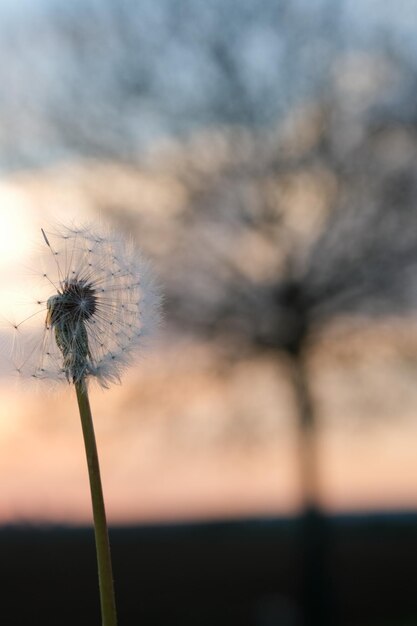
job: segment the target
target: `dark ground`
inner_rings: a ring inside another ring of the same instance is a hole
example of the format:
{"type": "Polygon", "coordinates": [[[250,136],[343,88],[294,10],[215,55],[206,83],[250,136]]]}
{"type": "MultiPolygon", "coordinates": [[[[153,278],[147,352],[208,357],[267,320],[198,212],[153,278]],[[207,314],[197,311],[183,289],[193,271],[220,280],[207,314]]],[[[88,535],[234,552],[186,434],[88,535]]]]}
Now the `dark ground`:
{"type": "MultiPolygon", "coordinates": [[[[322,518],[316,515],[297,519],[268,519],[226,522],[117,528],[111,529],[111,538],[120,626],[298,626],[302,624],[327,624],[335,626],[410,626],[417,623],[417,514],[397,514],[322,518]],[[317,616],[311,617],[302,609],[303,603],[317,616]]],[[[31,625],[54,626],[95,626],[100,624],[93,531],[88,528],[43,527],[11,527],[0,528],[0,623],[9,626],[31,625]]]]}

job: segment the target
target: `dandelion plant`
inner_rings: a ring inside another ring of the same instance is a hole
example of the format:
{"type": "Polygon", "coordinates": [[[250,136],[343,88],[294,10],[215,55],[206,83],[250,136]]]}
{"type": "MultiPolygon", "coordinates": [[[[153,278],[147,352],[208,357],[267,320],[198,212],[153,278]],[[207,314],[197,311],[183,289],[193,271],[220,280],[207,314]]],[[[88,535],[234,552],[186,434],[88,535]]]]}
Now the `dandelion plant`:
{"type": "Polygon", "coordinates": [[[80,414],[88,467],[93,512],[103,626],[116,626],[117,622],[109,541],[97,450],[88,393],[89,382],[94,379],[103,387],[120,380],[120,374],[131,361],[137,349],[141,347],[158,318],[160,299],[147,264],[139,255],[133,244],[117,234],[99,232],[90,226],[80,228],[60,226],[48,232],[42,231],[44,247],[43,268],[40,276],[42,295],[36,301],[36,310],[26,321],[40,319],[37,326],[32,326],[29,333],[24,333],[25,321],[14,325],[16,337],[13,361],[17,374],[39,380],[65,381],[74,386],[80,414]]]}

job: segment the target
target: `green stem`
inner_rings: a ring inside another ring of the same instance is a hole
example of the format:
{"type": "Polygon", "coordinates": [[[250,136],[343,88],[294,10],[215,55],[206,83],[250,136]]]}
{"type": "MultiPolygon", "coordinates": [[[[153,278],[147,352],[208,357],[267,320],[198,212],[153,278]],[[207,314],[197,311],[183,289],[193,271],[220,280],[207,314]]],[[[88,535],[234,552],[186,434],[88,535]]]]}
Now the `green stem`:
{"type": "Polygon", "coordinates": [[[96,442],[88,394],[85,381],[82,380],[75,385],[83,432],[88,468],[93,511],[99,582],[102,617],[102,626],[117,626],[117,621],[109,541],[99,464],[96,442]]]}

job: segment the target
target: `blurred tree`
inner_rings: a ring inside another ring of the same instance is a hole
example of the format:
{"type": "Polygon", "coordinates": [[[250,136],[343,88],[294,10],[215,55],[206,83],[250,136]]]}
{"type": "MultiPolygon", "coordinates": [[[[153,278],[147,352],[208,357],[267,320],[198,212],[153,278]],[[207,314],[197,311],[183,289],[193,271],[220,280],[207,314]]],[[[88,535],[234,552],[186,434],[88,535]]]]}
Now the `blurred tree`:
{"type": "MultiPolygon", "coordinates": [[[[300,472],[305,511],[303,530],[305,624],[333,623],[329,614],[325,522],[319,513],[320,479],[317,443],[319,422],[311,386],[309,351],[335,318],[358,316],[369,320],[415,312],[417,282],[417,229],[415,160],[407,156],[417,150],[415,128],[372,115],[361,119],[351,115],[363,125],[359,137],[353,145],[350,130],[354,120],[341,110],[336,96],[315,107],[306,108],[274,136],[254,135],[247,131],[211,134],[174,153],[165,166],[187,191],[183,207],[173,215],[167,242],[162,253],[154,234],[154,254],[164,257],[168,315],[187,332],[191,330],[222,342],[237,358],[247,351],[270,350],[287,363],[298,417],[300,472]],[[340,137],[342,118],[345,125],[345,137],[340,137]]],[[[146,241],[146,216],[135,226],[146,241]]]]}

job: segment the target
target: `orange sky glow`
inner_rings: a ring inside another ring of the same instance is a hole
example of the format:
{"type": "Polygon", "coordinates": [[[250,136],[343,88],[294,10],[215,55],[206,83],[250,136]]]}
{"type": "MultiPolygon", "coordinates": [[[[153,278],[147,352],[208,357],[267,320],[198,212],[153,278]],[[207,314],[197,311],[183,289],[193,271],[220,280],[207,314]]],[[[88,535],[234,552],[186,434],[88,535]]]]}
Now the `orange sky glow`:
{"type": "MultiPolygon", "coordinates": [[[[301,503],[292,399],[284,368],[268,357],[249,357],[226,367],[210,345],[175,340],[162,332],[156,350],[129,372],[121,386],[105,391],[93,390],[91,399],[95,420],[109,520],[114,523],[294,514],[301,503]]],[[[412,509],[417,507],[417,417],[417,393],[415,359],[408,354],[417,354],[417,334],[415,326],[391,333],[400,347],[398,354],[378,330],[349,343],[335,339],[311,365],[314,392],[320,410],[319,469],[321,478],[319,500],[328,511],[387,509],[412,509]]],[[[18,521],[88,523],[91,519],[88,479],[75,398],[67,386],[58,391],[33,389],[4,377],[0,382],[0,523],[18,521]]],[[[27,263],[44,219],[66,217],[72,194],[57,191],[46,205],[62,209],[39,211],[31,195],[14,182],[0,184],[0,308],[4,329],[10,316],[16,313],[16,301],[26,296],[13,271],[19,262],[27,263]]],[[[77,200],[78,214],[71,213],[71,218],[91,216],[88,206],[77,200]]]]}

